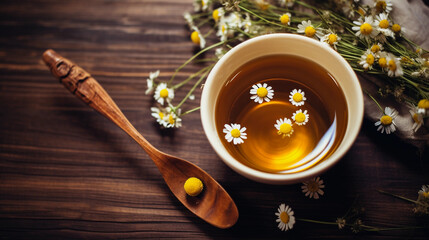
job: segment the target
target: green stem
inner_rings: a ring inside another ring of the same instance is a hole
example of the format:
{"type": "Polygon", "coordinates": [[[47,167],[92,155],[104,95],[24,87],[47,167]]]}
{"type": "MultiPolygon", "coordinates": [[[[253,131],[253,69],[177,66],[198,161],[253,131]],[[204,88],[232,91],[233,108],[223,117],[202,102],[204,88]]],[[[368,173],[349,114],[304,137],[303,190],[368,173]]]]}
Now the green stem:
{"type": "Polygon", "coordinates": [[[212,67],[210,66],[208,67],[206,67],[195,73],[191,75],[185,80],[184,81],[177,84],[172,87],[172,89],[176,89],[179,88],[191,80],[195,77],[199,75],[206,70],[208,69],[206,68],[212,67]]]}
{"type": "Polygon", "coordinates": [[[168,83],[168,86],[172,82],[179,71],[184,67],[191,62],[200,55],[205,52],[212,49],[217,47],[229,41],[235,40],[235,38],[233,39],[227,40],[219,42],[203,49],[201,50],[190,58],[188,60],[175,70],[175,71],[168,83]]]}
{"type": "Polygon", "coordinates": [[[384,113],[384,111],[380,104],[378,102],[367,90],[363,89],[363,90],[376,104],[380,110],[384,113]]]}
{"type": "Polygon", "coordinates": [[[277,23],[272,22],[261,16],[244,7],[240,5],[239,4],[239,8],[251,14],[265,22],[269,24],[283,28],[287,28],[285,26],[277,23]]]}
{"type": "Polygon", "coordinates": [[[389,195],[397,198],[411,202],[417,204],[418,204],[420,203],[416,201],[402,196],[390,193],[382,190],[379,190],[377,191],[383,194],[389,195]]]}
{"type": "Polygon", "coordinates": [[[181,115],[181,116],[191,113],[200,109],[200,105],[199,107],[194,108],[187,111],[182,114],[181,115]]]}
{"type": "Polygon", "coordinates": [[[180,108],[182,104],[186,101],[196,88],[207,75],[210,71],[214,65],[213,63],[212,65],[206,68],[204,73],[203,73],[199,79],[190,90],[188,93],[182,100],[175,108],[176,109],[180,108]]]}

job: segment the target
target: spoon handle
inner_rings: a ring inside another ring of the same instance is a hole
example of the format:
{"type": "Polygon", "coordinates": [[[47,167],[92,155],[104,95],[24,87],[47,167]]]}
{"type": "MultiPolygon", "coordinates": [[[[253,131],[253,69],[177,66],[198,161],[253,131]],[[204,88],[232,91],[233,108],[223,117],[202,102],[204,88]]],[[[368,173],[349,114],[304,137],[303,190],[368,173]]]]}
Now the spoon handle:
{"type": "Polygon", "coordinates": [[[147,153],[156,163],[160,152],[155,148],[136,130],[102,86],[86,71],[69,60],[63,57],[50,48],[43,53],[43,60],[50,69],[53,75],[59,79],[61,83],[75,95],[91,107],[96,110],[107,118],[112,121],[134,139],[147,153]]]}

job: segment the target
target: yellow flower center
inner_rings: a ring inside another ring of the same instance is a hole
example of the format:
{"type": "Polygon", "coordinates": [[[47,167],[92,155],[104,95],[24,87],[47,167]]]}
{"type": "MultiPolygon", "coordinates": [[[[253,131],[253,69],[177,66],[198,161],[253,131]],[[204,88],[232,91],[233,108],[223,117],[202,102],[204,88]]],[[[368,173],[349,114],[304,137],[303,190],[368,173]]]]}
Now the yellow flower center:
{"type": "Polygon", "coordinates": [[[160,97],[163,98],[167,98],[169,93],[168,94],[168,90],[164,88],[164,90],[163,88],[160,92],[160,97]]]}
{"type": "Polygon", "coordinates": [[[401,26],[398,24],[393,24],[392,27],[392,31],[396,33],[399,33],[401,30],[401,26]]]}
{"type": "Polygon", "coordinates": [[[330,34],[328,37],[328,42],[330,45],[334,45],[335,42],[337,42],[337,35],[335,34],[330,34]]]}
{"type": "Polygon", "coordinates": [[[426,60],[423,65],[424,65],[424,66],[429,68],[429,61],[427,60],[426,60]]]}
{"type": "Polygon", "coordinates": [[[429,99],[423,99],[419,101],[417,106],[419,107],[417,108],[425,109],[429,109],[429,99]]]}
{"type": "Polygon", "coordinates": [[[317,192],[319,189],[319,184],[317,182],[313,181],[312,181],[308,183],[307,186],[308,190],[311,192],[317,192]]]}
{"type": "Polygon", "coordinates": [[[191,39],[193,43],[198,44],[200,44],[200,39],[199,35],[197,31],[193,31],[191,35],[191,39]]]}
{"type": "Polygon", "coordinates": [[[380,122],[385,126],[387,126],[391,124],[392,124],[392,117],[388,116],[389,115],[385,115],[380,118],[380,122]]]}
{"type": "Polygon", "coordinates": [[[286,224],[288,223],[290,218],[289,219],[289,215],[285,212],[281,212],[279,218],[280,216],[280,220],[284,223],[286,224]]]}
{"type": "Polygon", "coordinates": [[[423,195],[422,193],[423,197],[428,198],[429,196],[429,192],[423,192],[423,195]]]}
{"type": "Polygon", "coordinates": [[[371,48],[371,51],[374,53],[376,53],[380,51],[380,46],[378,44],[374,44],[371,48]]]}
{"type": "Polygon", "coordinates": [[[372,30],[373,30],[371,25],[368,23],[363,23],[360,27],[360,31],[363,35],[367,35],[371,34],[372,30]]]}
{"type": "Polygon", "coordinates": [[[226,31],[226,26],[224,23],[221,27],[221,30],[224,35],[226,31]]]}
{"type": "Polygon", "coordinates": [[[387,66],[387,62],[386,58],[380,58],[378,61],[378,63],[381,68],[385,68],[387,66]]]}
{"type": "Polygon", "coordinates": [[[233,138],[237,138],[241,136],[241,133],[239,129],[235,129],[231,130],[231,135],[233,138]]]}
{"type": "Polygon", "coordinates": [[[301,93],[298,92],[293,95],[293,99],[295,102],[299,102],[303,100],[303,97],[301,93]]]}
{"type": "Polygon", "coordinates": [[[388,20],[384,19],[379,22],[379,27],[384,29],[388,28],[389,24],[388,20]]]}
{"type": "Polygon", "coordinates": [[[421,122],[419,119],[419,114],[415,113],[414,113],[412,117],[415,123],[420,124],[421,122]]]}
{"type": "Polygon", "coordinates": [[[313,37],[315,35],[316,31],[313,26],[307,26],[305,29],[305,35],[308,37],[313,37]]]}
{"type": "Polygon", "coordinates": [[[359,7],[358,12],[361,16],[364,16],[365,14],[365,10],[363,8],[359,7]]]}
{"type": "Polygon", "coordinates": [[[371,65],[374,63],[374,56],[372,54],[368,54],[366,58],[366,62],[371,65]]]}
{"type": "Polygon", "coordinates": [[[306,117],[304,113],[300,112],[301,113],[297,113],[295,116],[295,121],[299,123],[301,123],[305,121],[306,117]]]}
{"type": "Polygon", "coordinates": [[[195,177],[192,177],[187,179],[184,185],[184,189],[187,194],[191,196],[196,196],[200,194],[202,192],[203,188],[203,184],[201,180],[195,177]]]}
{"type": "Polygon", "coordinates": [[[175,123],[175,119],[174,119],[173,115],[169,115],[169,122],[170,124],[174,124],[175,123]]]}
{"type": "Polygon", "coordinates": [[[219,19],[219,10],[217,9],[215,9],[212,14],[213,19],[217,22],[219,19]]]}
{"type": "Polygon", "coordinates": [[[386,8],[387,7],[387,3],[384,1],[379,1],[375,4],[377,5],[375,6],[377,11],[379,12],[383,12],[386,8]]]}
{"type": "Polygon", "coordinates": [[[291,132],[292,128],[292,126],[291,125],[287,123],[284,123],[280,125],[279,132],[281,134],[287,134],[291,132]]]}
{"type": "Polygon", "coordinates": [[[266,0],[260,0],[262,1],[258,1],[257,4],[261,10],[265,11],[266,10],[269,8],[269,3],[267,2],[264,1],[266,0]]]}
{"type": "Polygon", "coordinates": [[[261,98],[263,98],[267,96],[268,92],[268,91],[265,87],[261,87],[257,89],[257,95],[261,98]]]}
{"type": "Polygon", "coordinates": [[[164,113],[163,112],[159,112],[158,114],[161,120],[162,119],[164,118],[164,113]]]}
{"type": "Polygon", "coordinates": [[[389,69],[392,71],[396,71],[397,67],[395,61],[393,60],[389,60],[388,65],[389,69]]]}
{"type": "Polygon", "coordinates": [[[290,19],[288,15],[287,14],[283,14],[280,18],[281,23],[285,25],[287,25],[289,23],[290,19]]]}

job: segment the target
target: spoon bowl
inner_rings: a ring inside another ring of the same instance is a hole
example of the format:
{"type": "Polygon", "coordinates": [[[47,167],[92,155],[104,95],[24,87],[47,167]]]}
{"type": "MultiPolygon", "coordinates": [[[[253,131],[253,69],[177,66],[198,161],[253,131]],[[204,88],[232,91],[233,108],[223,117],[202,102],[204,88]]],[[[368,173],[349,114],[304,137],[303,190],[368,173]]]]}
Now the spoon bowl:
{"type": "Polygon", "coordinates": [[[113,122],[135,140],[146,152],[151,158],[157,166],[170,190],[184,206],[196,215],[210,224],[219,228],[228,228],[234,225],[238,219],[238,210],[233,200],[217,181],[213,179],[210,175],[196,165],[185,160],[162,152],[157,149],[153,146],[138,132],[103,88],[90,74],[69,60],[61,56],[54,51],[50,49],[43,52],[43,60],[50,69],[53,75],[59,79],[62,84],[79,98],[113,122]],[[183,187],[186,180],[191,177],[195,177],[200,179],[204,185],[204,191],[199,195],[195,197],[188,196],[183,187]]]}

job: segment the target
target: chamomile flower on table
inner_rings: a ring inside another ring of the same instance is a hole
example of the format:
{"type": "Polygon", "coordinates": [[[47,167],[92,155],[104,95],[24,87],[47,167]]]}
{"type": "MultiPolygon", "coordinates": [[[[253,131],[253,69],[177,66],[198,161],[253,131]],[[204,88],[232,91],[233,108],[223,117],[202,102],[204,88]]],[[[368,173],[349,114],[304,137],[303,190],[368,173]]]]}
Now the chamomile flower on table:
{"type": "Polygon", "coordinates": [[[178,128],[182,126],[182,119],[179,117],[181,113],[181,109],[180,108],[176,110],[177,114],[174,112],[172,108],[168,107],[166,109],[168,114],[165,118],[164,120],[167,124],[166,123],[166,128],[178,128]]]}
{"type": "Polygon", "coordinates": [[[338,227],[340,230],[344,228],[346,224],[346,220],[343,218],[337,218],[336,222],[338,226],[338,227]]]}
{"type": "Polygon", "coordinates": [[[416,133],[423,124],[423,114],[421,113],[419,113],[419,108],[416,106],[412,104],[408,104],[409,108],[410,108],[409,112],[413,120],[412,130],[416,133]]]}
{"type": "Polygon", "coordinates": [[[378,64],[383,71],[386,71],[388,65],[387,62],[387,54],[388,56],[387,52],[384,52],[382,51],[378,53],[378,64]]]}
{"type": "Polygon", "coordinates": [[[212,18],[216,21],[214,22],[219,22],[220,19],[224,16],[225,12],[223,8],[222,7],[215,9],[212,13],[212,18]]]}
{"type": "Polygon", "coordinates": [[[312,38],[316,38],[320,39],[323,35],[320,31],[320,30],[313,26],[311,22],[311,20],[306,21],[304,20],[296,27],[298,27],[297,32],[300,33],[304,33],[305,36],[312,38]]]}
{"type": "Polygon", "coordinates": [[[309,113],[308,115],[307,110],[302,111],[302,109],[300,109],[295,112],[295,114],[294,112],[292,118],[298,126],[299,125],[305,125],[309,120],[309,113]]]}
{"type": "Polygon", "coordinates": [[[391,29],[395,35],[399,35],[400,37],[401,33],[407,32],[406,31],[406,29],[402,27],[398,24],[396,23],[392,25],[391,28],[391,29]]]}
{"type": "Polygon", "coordinates": [[[276,213],[275,214],[278,218],[277,217],[276,222],[278,222],[278,228],[283,231],[286,231],[292,229],[295,223],[294,211],[287,205],[286,206],[283,202],[279,207],[276,213]]]}
{"type": "Polygon", "coordinates": [[[316,177],[304,182],[303,181],[303,186],[301,186],[303,194],[304,193],[306,194],[304,195],[310,198],[319,199],[319,196],[322,196],[324,193],[324,191],[322,190],[325,186],[323,181],[320,177],[316,177]]]}
{"type": "Polygon", "coordinates": [[[225,124],[224,127],[223,131],[226,135],[225,134],[225,139],[229,142],[233,142],[234,145],[244,143],[244,140],[242,139],[247,139],[247,133],[245,133],[246,129],[245,127],[241,127],[241,125],[232,123],[233,124],[225,124]]]}
{"type": "Polygon", "coordinates": [[[421,196],[425,198],[429,198],[429,185],[423,185],[421,189],[421,190],[418,191],[419,196],[421,196]]]}
{"type": "Polygon", "coordinates": [[[391,0],[375,0],[374,5],[375,8],[378,13],[382,13],[383,12],[388,13],[393,10],[392,9],[393,4],[392,4],[391,0]]]}
{"type": "Polygon", "coordinates": [[[418,113],[423,114],[421,115],[428,116],[429,114],[429,99],[421,99],[418,103],[417,105],[418,113]]]}
{"type": "Polygon", "coordinates": [[[260,84],[262,83],[258,83],[254,85],[251,88],[249,93],[253,95],[249,98],[260,104],[264,101],[268,102],[272,99],[274,95],[274,91],[270,85],[269,87],[267,83],[260,84]]]}
{"type": "Polygon", "coordinates": [[[292,104],[292,105],[296,106],[300,106],[304,105],[305,101],[306,101],[305,92],[300,89],[295,89],[291,91],[289,96],[289,100],[292,104]]]}
{"type": "Polygon", "coordinates": [[[275,125],[274,126],[278,131],[277,130],[277,134],[282,136],[282,138],[289,137],[291,136],[294,131],[292,122],[290,119],[286,118],[282,119],[282,118],[277,120],[275,125]]]}
{"type": "Polygon", "coordinates": [[[164,102],[167,102],[171,101],[174,97],[174,91],[172,88],[168,88],[166,83],[160,83],[157,87],[155,91],[154,97],[156,101],[162,105],[164,105],[164,102]]]}
{"type": "Polygon", "coordinates": [[[167,123],[168,124],[165,117],[169,114],[168,113],[167,110],[163,108],[153,107],[151,109],[151,116],[155,118],[158,123],[163,127],[167,127],[167,123]]]}
{"type": "Polygon", "coordinates": [[[376,43],[372,45],[370,49],[372,53],[376,54],[378,57],[378,55],[384,48],[382,44],[380,43],[376,43]]]}
{"type": "Polygon", "coordinates": [[[397,57],[391,53],[388,53],[386,57],[388,73],[389,78],[390,77],[399,77],[403,75],[403,70],[401,65],[400,58],[397,57]]]}
{"type": "Polygon", "coordinates": [[[384,113],[380,118],[380,120],[375,123],[375,126],[378,126],[377,131],[381,131],[381,133],[387,132],[386,133],[387,135],[396,131],[395,123],[394,120],[398,114],[398,113],[395,109],[388,107],[386,107],[384,111],[384,113]]]}
{"type": "Polygon", "coordinates": [[[289,27],[291,20],[291,14],[289,13],[285,13],[281,15],[279,19],[280,21],[283,25],[288,25],[289,27]]]}
{"type": "Polygon", "coordinates": [[[295,0],[278,0],[279,3],[281,7],[292,7],[294,4],[295,0]]]}
{"type": "Polygon", "coordinates": [[[377,30],[383,34],[384,36],[389,37],[395,38],[393,31],[388,27],[390,27],[390,23],[388,19],[388,14],[387,14],[383,12],[383,13],[378,14],[375,18],[374,25],[378,26],[377,27],[377,30]]]}
{"type": "Polygon", "coordinates": [[[366,39],[368,41],[373,38],[377,36],[379,32],[378,33],[377,27],[374,23],[373,17],[371,16],[365,16],[367,17],[362,17],[357,21],[352,22],[357,26],[353,26],[351,30],[356,31],[355,35],[362,39],[366,39]]]}
{"type": "Polygon", "coordinates": [[[154,72],[150,72],[149,77],[147,80],[147,90],[145,92],[146,95],[151,94],[154,90],[155,83],[154,82],[159,75],[160,71],[158,70],[154,72]]]}
{"type": "Polygon", "coordinates": [[[361,61],[358,63],[366,70],[371,70],[375,61],[375,57],[373,52],[369,49],[361,56],[361,61]]]}
{"type": "Polygon", "coordinates": [[[191,34],[191,41],[195,44],[199,45],[201,49],[205,48],[205,46],[206,42],[204,37],[201,33],[197,27],[193,26],[192,28],[193,32],[191,34]]]}
{"type": "Polygon", "coordinates": [[[330,46],[336,50],[337,50],[337,45],[338,43],[341,39],[342,38],[335,33],[331,32],[330,32],[327,34],[323,35],[321,39],[320,40],[321,42],[326,43],[330,46]]]}

